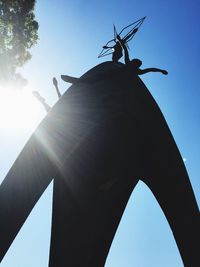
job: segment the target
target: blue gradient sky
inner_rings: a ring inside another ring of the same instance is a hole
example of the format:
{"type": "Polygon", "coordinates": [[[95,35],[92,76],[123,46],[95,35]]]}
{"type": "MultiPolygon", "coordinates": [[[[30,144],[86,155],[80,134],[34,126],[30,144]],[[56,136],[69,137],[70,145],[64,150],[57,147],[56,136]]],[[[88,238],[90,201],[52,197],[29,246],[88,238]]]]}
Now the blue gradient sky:
{"type": "MultiPolygon", "coordinates": [[[[52,84],[52,77],[57,76],[61,91],[64,92],[68,86],[59,79],[60,74],[79,76],[93,66],[109,58],[98,59],[97,56],[102,47],[113,35],[113,22],[118,30],[142,16],[147,16],[145,23],[130,44],[131,51],[130,56],[142,59],[144,67],[160,67],[169,71],[169,76],[163,76],[157,73],[144,75],[142,78],[158,103],[162,110],[183,156],[187,160],[185,162],[198,203],[200,203],[200,182],[199,178],[200,142],[200,93],[199,89],[200,79],[199,54],[200,42],[198,26],[200,22],[199,16],[200,6],[197,0],[185,1],[180,0],[172,1],[153,0],[127,1],[90,1],[76,0],[72,1],[56,0],[37,1],[36,14],[40,26],[39,33],[40,39],[38,43],[32,50],[32,59],[20,70],[27,79],[31,88],[39,91],[52,106],[57,100],[52,84]]],[[[105,267],[184,267],[168,224],[161,210],[149,189],[143,183],[139,183],[132,195],[113,243],[105,267]]],[[[2,262],[0,267],[47,267],[49,250],[52,192],[52,186],[51,184],[34,209],[2,262]]],[[[33,130],[27,129],[22,132],[9,131],[1,122],[0,127],[0,160],[1,164],[0,175],[0,180],[2,180],[31,134],[33,130]]],[[[36,112],[37,118],[34,128],[46,114],[38,103],[36,112]]]]}

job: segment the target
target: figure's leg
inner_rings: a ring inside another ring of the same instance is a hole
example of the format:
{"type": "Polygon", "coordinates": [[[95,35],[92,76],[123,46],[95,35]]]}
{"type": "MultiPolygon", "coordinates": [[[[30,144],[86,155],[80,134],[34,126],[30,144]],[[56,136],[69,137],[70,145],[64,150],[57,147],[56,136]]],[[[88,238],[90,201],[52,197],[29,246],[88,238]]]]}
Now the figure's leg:
{"type": "Polygon", "coordinates": [[[186,169],[180,154],[172,137],[170,134],[166,135],[163,141],[161,136],[157,136],[156,141],[151,142],[151,146],[148,147],[151,152],[147,152],[148,158],[145,163],[149,166],[145,176],[144,181],[152,191],[159,203],[170,225],[182,258],[185,267],[196,267],[200,266],[200,255],[199,251],[200,245],[200,224],[199,211],[186,169]]]}
{"type": "Polygon", "coordinates": [[[80,267],[103,267],[113,238],[122,215],[130,195],[137,182],[137,172],[133,163],[134,158],[130,153],[135,153],[134,146],[128,140],[128,135],[134,136],[128,131],[122,131],[122,128],[127,126],[123,122],[121,128],[110,125],[104,129],[100,129],[82,143],[66,162],[61,174],[55,179],[54,184],[53,216],[52,227],[52,233],[50,259],[49,267],[80,267]],[[135,168],[135,173],[131,170],[135,168]]]}

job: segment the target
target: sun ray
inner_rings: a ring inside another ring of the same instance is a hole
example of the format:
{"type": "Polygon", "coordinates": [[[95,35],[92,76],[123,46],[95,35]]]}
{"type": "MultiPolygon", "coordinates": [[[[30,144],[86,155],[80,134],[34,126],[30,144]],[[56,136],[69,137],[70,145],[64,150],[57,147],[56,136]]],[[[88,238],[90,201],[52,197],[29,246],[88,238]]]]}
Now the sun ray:
{"type": "Polygon", "coordinates": [[[18,132],[25,131],[33,131],[36,127],[41,119],[43,115],[41,111],[41,108],[39,104],[32,94],[31,88],[18,89],[10,87],[6,88],[0,88],[0,129],[8,131],[14,131],[18,132]]]}

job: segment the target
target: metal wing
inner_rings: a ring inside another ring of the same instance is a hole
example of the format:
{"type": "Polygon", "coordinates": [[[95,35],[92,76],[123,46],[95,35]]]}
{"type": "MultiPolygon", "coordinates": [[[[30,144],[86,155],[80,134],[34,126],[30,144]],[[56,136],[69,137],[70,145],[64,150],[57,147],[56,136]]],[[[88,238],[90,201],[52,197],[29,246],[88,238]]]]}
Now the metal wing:
{"type": "MultiPolygon", "coordinates": [[[[143,18],[136,21],[130,24],[122,29],[119,34],[121,36],[123,32],[127,29],[130,29],[131,26],[131,30],[128,31],[122,39],[123,40],[127,43],[131,40],[132,40],[138,30],[144,21],[146,17],[143,17],[143,18]]],[[[114,38],[108,41],[104,47],[103,45],[103,48],[98,57],[99,58],[109,55],[113,53],[112,50],[113,49],[115,44],[116,44],[116,40],[117,32],[115,25],[113,25],[114,29],[114,38]],[[111,44],[110,46],[108,45],[111,44]]]]}

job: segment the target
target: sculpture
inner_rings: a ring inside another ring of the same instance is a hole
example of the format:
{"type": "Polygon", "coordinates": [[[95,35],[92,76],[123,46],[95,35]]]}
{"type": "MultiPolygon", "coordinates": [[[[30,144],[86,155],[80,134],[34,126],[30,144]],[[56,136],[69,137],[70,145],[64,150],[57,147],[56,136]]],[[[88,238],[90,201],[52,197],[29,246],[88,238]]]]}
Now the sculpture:
{"type": "Polygon", "coordinates": [[[75,82],[65,93],[48,113],[28,142],[7,175],[0,187],[0,258],[2,259],[32,209],[52,179],[54,179],[52,228],[49,267],[84,266],[103,267],[116,230],[130,195],[139,179],[145,182],[157,199],[171,227],[185,267],[199,267],[199,237],[199,211],[191,185],[181,156],[165,120],[158,106],[148,90],[136,73],[131,71],[124,64],[117,62],[105,62],[90,70],[75,82]]]}

